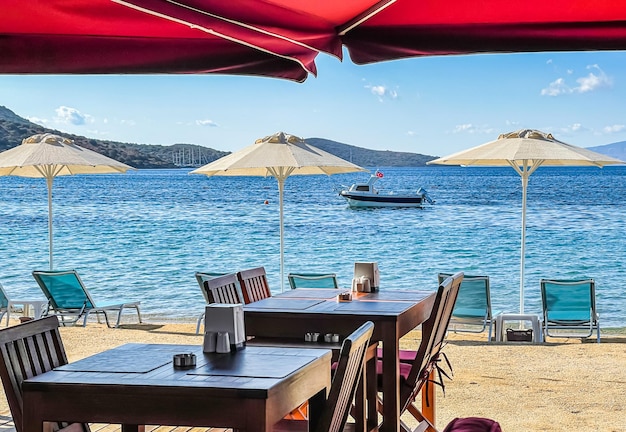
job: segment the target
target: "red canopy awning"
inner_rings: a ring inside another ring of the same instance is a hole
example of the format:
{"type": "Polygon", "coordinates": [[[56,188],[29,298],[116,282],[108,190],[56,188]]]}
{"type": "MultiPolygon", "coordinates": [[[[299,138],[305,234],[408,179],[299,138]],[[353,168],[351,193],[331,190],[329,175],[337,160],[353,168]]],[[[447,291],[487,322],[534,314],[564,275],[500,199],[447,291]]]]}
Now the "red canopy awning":
{"type": "Polygon", "coordinates": [[[468,1],[464,0],[397,0],[394,4],[342,35],[343,44],[348,48],[351,59],[358,64],[418,56],[451,54],[599,50],[626,50],[626,2],[611,0],[528,0],[521,1],[501,0],[468,1]]]}
{"type": "MultiPolygon", "coordinates": [[[[0,17],[0,73],[39,73],[46,74],[85,73],[90,74],[113,73],[217,73],[271,76],[304,82],[309,72],[316,73],[314,60],[318,51],[296,43],[273,37],[252,37],[249,31],[227,23],[210,23],[205,21],[206,27],[168,20],[107,0],[3,0],[0,17]]],[[[164,2],[151,0],[155,4],[164,2]]]]}
{"type": "Polygon", "coordinates": [[[299,81],[316,72],[315,59],[319,51],[341,57],[342,47],[347,48],[353,61],[360,64],[417,56],[498,52],[522,52],[626,49],[626,2],[611,0],[526,0],[522,2],[507,0],[342,0],[120,0],[2,0],[0,19],[0,73],[217,73],[271,76],[299,81]]]}

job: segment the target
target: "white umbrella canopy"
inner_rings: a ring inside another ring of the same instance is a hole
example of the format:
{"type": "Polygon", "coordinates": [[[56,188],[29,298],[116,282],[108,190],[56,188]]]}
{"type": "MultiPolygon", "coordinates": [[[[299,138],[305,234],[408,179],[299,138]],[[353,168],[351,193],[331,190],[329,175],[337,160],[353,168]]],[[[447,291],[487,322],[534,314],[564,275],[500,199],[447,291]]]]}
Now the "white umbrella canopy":
{"type": "Polygon", "coordinates": [[[16,176],[38,178],[45,178],[47,183],[49,220],[48,219],[49,242],[49,257],[50,271],[53,267],[52,186],[54,177],[63,175],[86,174],[122,173],[135,168],[75,144],[70,139],[49,133],[34,135],[23,140],[21,145],[15,147],[0,153],[0,176],[16,176]]]}
{"type": "Polygon", "coordinates": [[[367,170],[354,164],[315,147],[305,142],[302,138],[282,132],[259,139],[251,145],[192,171],[191,174],[204,174],[208,176],[272,176],[277,179],[279,190],[280,225],[280,261],[281,291],[284,291],[284,242],[283,201],[284,183],[287,177],[294,175],[312,175],[323,174],[327,175],[363,171],[367,170]]]}
{"type": "Polygon", "coordinates": [[[540,166],[596,166],[600,167],[612,164],[625,164],[621,160],[562,142],[556,139],[550,134],[535,130],[525,129],[502,134],[496,140],[428,162],[430,164],[477,166],[511,166],[521,176],[522,184],[522,218],[520,276],[520,313],[524,314],[524,275],[526,220],[526,201],[528,180],[530,175],[540,166]]]}

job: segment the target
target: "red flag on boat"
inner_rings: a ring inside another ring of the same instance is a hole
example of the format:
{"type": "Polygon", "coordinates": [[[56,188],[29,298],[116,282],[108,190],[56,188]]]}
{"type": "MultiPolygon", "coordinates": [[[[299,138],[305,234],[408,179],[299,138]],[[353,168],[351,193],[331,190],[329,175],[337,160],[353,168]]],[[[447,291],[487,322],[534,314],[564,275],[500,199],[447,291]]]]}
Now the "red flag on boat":
{"type": "Polygon", "coordinates": [[[381,178],[385,177],[384,176],[382,172],[378,171],[376,171],[375,175],[377,176],[375,177],[381,178]]]}

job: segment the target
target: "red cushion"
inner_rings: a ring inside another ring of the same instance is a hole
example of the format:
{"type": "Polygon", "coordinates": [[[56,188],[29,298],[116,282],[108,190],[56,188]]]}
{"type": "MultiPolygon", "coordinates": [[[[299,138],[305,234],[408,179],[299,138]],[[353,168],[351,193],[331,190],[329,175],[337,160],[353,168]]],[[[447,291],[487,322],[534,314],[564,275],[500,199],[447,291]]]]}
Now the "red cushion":
{"type": "Polygon", "coordinates": [[[499,423],[493,420],[485,418],[473,417],[469,417],[467,418],[456,418],[447,425],[443,432],[502,432],[499,423]]]}
{"type": "MultiPolygon", "coordinates": [[[[412,363],[414,360],[417,354],[417,352],[412,350],[399,350],[399,356],[400,362],[408,363],[412,363]]],[[[382,348],[378,348],[377,351],[377,358],[382,359],[383,355],[383,351],[382,348]]]]}
{"type": "MultiPolygon", "coordinates": [[[[411,369],[411,364],[405,363],[400,362],[399,367],[400,365],[400,381],[401,385],[405,383],[407,379],[411,369]]],[[[382,388],[383,376],[383,369],[382,360],[377,360],[376,365],[377,377],[377,381],[379,389],[382,388]]]]}

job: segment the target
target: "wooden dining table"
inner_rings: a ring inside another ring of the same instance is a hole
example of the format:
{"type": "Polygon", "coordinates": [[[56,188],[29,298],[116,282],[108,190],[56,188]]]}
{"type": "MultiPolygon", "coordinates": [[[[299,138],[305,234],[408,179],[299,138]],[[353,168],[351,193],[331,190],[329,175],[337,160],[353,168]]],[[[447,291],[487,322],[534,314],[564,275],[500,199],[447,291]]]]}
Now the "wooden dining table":
{"type": "Polygon", "coordinates": [[[42,432],[46,421],[60,421],[122,424],[122,432],[136,432],[144,429],[142,425],[156,425],[217,427],[253,431],[269,431],[275,423],[305,402],[309,401],[310,419],[314,426],[320,414],[330,386],[331,374],[331,351],[323,348],[299,349],[280,347],[248,347],[232,354],[203,353],[200,345],[127,344],[63,366],[23,381],[23,405],[24,411],[23,432],[42,432]],[[196,366],[187,368],[174,368],[173,355],[192,353],[196,356],[196,366]]]}
{"type": "MultiPolygon", "coordinates": [[[[322,343],[325,334],[338,334],[341,340],[365,322],[372,321],[375,325],[372,341],[382,343],[382,365],[384,377],[394,377],[383,381],[383,420],[380,431],[400,431],[400,376],[399,353],[400,339],[428,319],[434,302],[435,291],[403,291],[383,290],[373,293],[352,293],[352,301],[340,301],[339,295],[350,290],[324,289],[300,289],[290,290],[268,298],[245,305],[244,314],[246,334],[264,339],[276,338],[304,340],[307,333],[318,333],[322,343]]],[[[425,414],[430,420],[434,421],[435,400],[432,391],[428,396],[429,406],[425,414]]],[[[376,415],[368,415],[366,430],[377,429],[378,422],[376,415]]],[[[370,389],[376,384],[369,366],[368,385],[370,389]]],[[[368,401],[369,411],[376,410],[372,400],[368,401]]]]}

